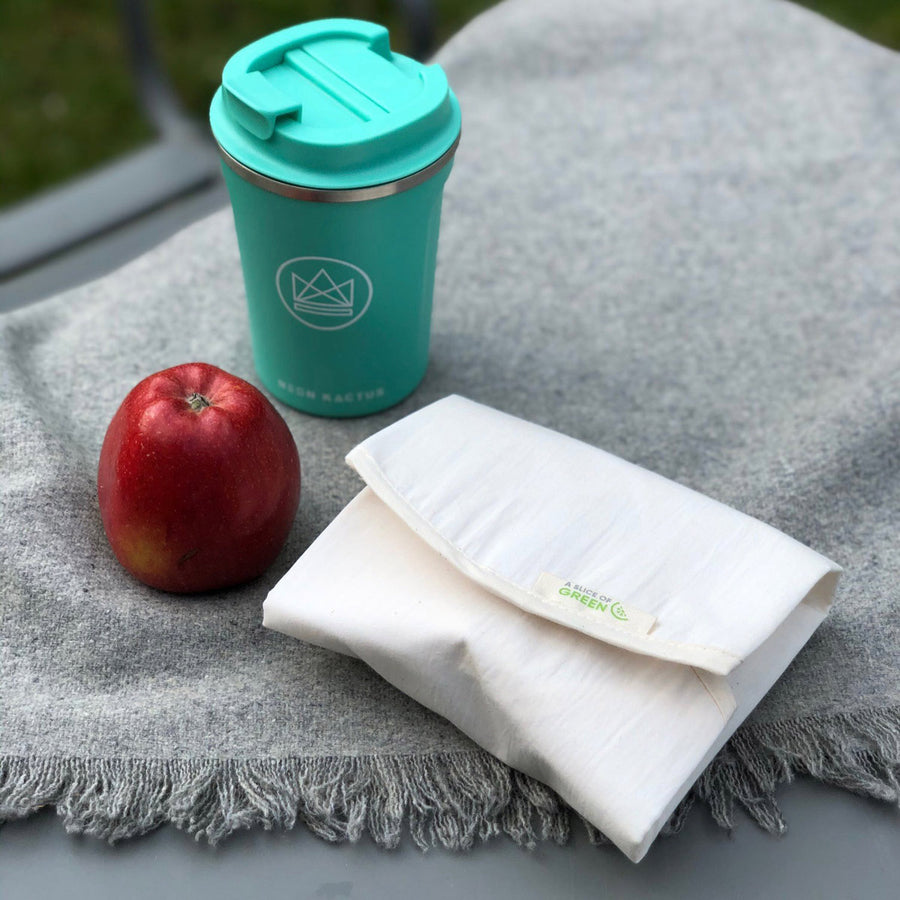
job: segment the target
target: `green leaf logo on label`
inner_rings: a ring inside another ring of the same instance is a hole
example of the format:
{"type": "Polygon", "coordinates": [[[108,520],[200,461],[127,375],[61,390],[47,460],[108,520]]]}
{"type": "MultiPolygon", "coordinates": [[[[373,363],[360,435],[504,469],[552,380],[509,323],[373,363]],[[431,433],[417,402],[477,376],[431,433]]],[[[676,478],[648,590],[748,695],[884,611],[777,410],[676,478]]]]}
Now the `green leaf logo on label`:
{"type": "Polygon", "coordinates": [[[533,596],[546,604],[551,604],[562,615],[553,616],[555,620],[590,634],[600,634],[604,627],[629,631],[639,635],[648,635],[657,621],[654,615],[629,604],[627,608],[623,603],[580,581],[565,579],[548,572],[541,572],[532,589],[533,596]]]}

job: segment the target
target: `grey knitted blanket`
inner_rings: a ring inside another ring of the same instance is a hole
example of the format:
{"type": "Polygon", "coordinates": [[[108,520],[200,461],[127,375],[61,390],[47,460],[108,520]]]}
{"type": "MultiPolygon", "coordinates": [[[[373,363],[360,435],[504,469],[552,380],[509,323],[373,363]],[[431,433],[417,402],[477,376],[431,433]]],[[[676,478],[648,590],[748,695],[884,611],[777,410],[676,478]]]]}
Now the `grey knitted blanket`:
{"type": "Polygon", "coordinates": [[[213,215],[110,277],[0,319],[0,819],[22,817],[50,803],[71,829],[116,840],[168,822],[215,842],[236,828],[306,825],[328,839],[355,838],[366,830],[382,845],[394,845],[406,828],[420,845],[468,846],[477,838],[505,832],[520,842],[566,838],[570,815],[549,790],[496,762],[448,724],[392,688],[360,663],[261,628],[261,604],[268,590],[361,486],[342,458],[357,442],[401,416],[454,392],[585,440],[760,518],[842,564],[846,570],[831,617],[692,790],[725,826],[739,803],[768,830],[784,828],[773,792],[798,772],[896,803],[900,770],[900,514],[900,59],[790,4],[728,0],[514,0],[489,11],[454,38],[439,56],[464,108],[463,140],[445,197],[430,371],[418,392],[396,409],[360,420],[324,420],[281,407],[300,449],[304,478],[300,512],[287,546],[270,572],[246,587],[199,599],[165,595],[137,584],[118,566],[103,535],[95,495],[95,470],[106,425],[127,391],[146,374],[182,362],[203,359],[254,381],[239,261],[229,210],[213,215]]]}

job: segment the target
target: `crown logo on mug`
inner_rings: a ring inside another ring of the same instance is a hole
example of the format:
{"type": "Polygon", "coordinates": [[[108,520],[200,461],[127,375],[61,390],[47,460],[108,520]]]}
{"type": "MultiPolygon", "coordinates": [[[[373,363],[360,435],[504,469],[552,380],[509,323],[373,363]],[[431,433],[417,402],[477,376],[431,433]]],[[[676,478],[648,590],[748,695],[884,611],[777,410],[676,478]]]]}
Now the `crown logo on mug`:
{"type": "Polygon", "coordinates": [[[373,295],[373,286],[370,277],[360,268],[342,260],[317,257],[298,257],[285,261],[278,269],[275,279],[278,293],[285,307],[292,316],[311,329],[329,331],[344,328],[358,321],[368,309],[373,295]]]}

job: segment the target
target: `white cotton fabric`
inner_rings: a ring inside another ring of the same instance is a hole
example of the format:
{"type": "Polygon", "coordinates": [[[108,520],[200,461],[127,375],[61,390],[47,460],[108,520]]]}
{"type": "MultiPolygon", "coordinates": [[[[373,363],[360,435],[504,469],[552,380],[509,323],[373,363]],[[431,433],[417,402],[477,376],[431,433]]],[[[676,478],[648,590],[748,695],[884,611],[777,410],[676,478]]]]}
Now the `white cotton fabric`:
{"type": "Polygon", "coordinates": [[[272,591],[264,604],[265,626],[363,660],[393,684],[450,721],[503,761],[544,782],[603,832],[634,861],[640,860],[677,804],[722,745],[779,676],[826,615],[840,567],[764,523],[584,443],[453,395],[407,417],[358,445],[347,458],[368,484],[307,550],[272,591]],[[545,587],[570,584],[563,594],[545,587]],[[623,619],[610,616],[613,602],[623,619]]]}

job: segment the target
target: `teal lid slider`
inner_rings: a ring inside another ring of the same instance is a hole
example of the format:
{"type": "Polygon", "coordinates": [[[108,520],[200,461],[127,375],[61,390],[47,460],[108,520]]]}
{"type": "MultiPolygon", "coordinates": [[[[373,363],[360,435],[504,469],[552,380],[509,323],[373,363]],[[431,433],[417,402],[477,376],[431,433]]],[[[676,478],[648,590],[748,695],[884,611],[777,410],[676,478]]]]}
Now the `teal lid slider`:
{"type": "Polygon", "coordinates": [[[439,65],[423,65],[390,50],[388,30],[381,25],[350,19],[331,19],[303,24],[272,34],[238,51],[224,67],[222,84],[213,99],[209,116],[213,132],[222,149],[245,167],[278,181],[324,189],[344,189],[379,184],[403,178],[432,164],[454,144],[460,132],[460,108],[439,65]]]}
{"type": "Polygon", "coordinates": [[[226,82],[224,99],[227,110],[232,119],[256,137],[266,140],[272,136],[277,118],[292,113],[299,122],[302,103],[283,94],[266,80],[260,71],[244,72],[242,77],[232,78],[226,82]]]}

